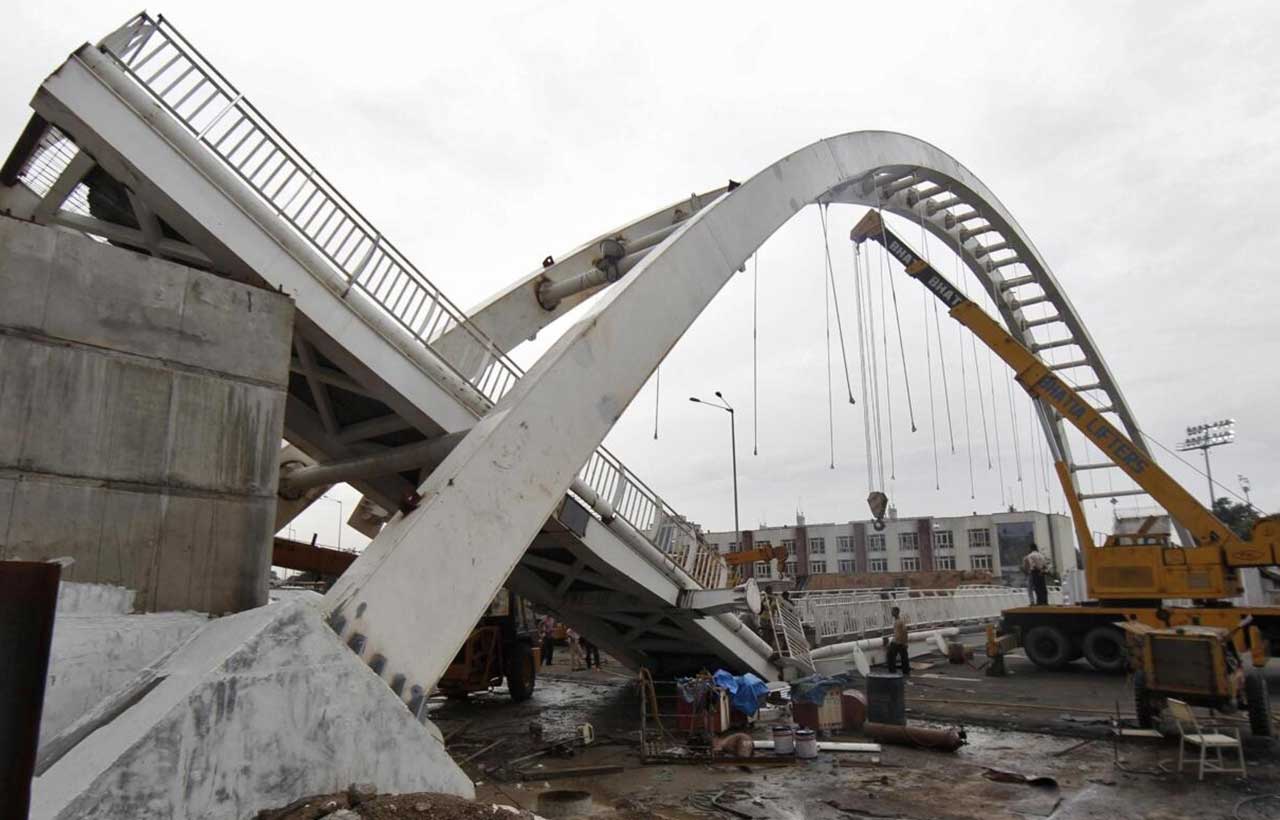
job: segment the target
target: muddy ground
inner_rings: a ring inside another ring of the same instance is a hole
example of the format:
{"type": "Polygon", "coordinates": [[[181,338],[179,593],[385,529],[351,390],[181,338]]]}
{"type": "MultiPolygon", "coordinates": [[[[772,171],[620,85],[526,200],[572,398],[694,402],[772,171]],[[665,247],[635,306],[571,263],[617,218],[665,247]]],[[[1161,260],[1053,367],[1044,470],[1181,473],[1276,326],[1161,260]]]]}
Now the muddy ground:
{"type": "MultiPolygon", "coordinates": [[[[1280,793],[1280,743],[1245,740],[1249,779],[1211,774],[1198,783],[1194,774],[1165,772],[1178,753],[1176,740],[1113,740],[1110,732],[1113,714],[1133,718],[1127,679],[1095,673],[1081,662],[1060,673],[1047,673],[1016,656],[1009,658],[1009,677],[991,678],[969,666],[954,666],[939,658],[923,658],[907,689],[908,720],[919,725],[963,725],[969,741],[957,754],[886,746],[879,755],[823,752],[813,761],[773,762],[762,755],[749,763],[642,763],[637,745],[641,700],[632,675],[615,664],[601,671],[575,672],[560,664],[544,669],[532,700],[514,705],[503,691],[472,695],[467,702],[437,701],[431,715],[446,736],[451,753],[477,782],[477,798],[535,810],[537,794],[550,789],[583,789],[593,793],[596,818],[903,818],[911,820],[967,818],[1087,818],[1165,820],[1215,818],[1280,818],[1280,799],[1241,800],[1280,793]],[[517,759],[573,733],[583,722],[593,725],[598,742],[568,758],[545,756],[521,762],[517,759]],[[1056,788],[992,781],[986,773],[992,768],[1055,779],[1056,788]],[[620,766],[614,773],[556,779],[559,769],[620,766]]],[[[1273,698],[1280,705],[1280,661],[1267,669],[1273,698]]],[[[753,730],[758,739],[769,737],[764,725],[753,730]]]]}

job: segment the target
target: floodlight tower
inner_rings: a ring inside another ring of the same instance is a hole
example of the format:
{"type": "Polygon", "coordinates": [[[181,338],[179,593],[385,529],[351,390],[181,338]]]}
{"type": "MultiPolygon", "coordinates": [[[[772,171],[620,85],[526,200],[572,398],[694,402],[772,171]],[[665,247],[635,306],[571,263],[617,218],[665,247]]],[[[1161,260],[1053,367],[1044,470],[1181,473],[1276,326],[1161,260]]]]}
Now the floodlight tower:
{"type": "Polygon", "coordinates": [[[1234,429],[1235,419],[1223,419],[1218,421],[1186,427],[1186,440],[1177,448],[1181,451],[1199,450],[1203,451],[1209,488],[1209,509],[1213,510],[1214,498],[1214,487],[1210,463],[1209,450],[1213,447],[1233,443],[1235,436],[1234,429]]]}

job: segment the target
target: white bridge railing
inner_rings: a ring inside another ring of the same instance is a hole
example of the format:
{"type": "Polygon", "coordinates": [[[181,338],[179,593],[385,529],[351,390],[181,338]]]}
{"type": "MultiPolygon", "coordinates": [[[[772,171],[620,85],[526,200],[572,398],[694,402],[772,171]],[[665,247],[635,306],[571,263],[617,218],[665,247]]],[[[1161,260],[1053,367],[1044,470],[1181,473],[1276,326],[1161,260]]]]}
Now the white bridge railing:
{"type": "MultiPolygon", "coordinates": [[[[98,46],[246,185],[274,209],[284,227],[306,240],[351,287],[364,293],[422,345],[430,346],[450,330],[461,329],[447,364],[490,402],[497,403],[523,375],[523,371],[480,330],[303,156],[301,152],[166,19],[143,12],[102,40],[98,46]]],[[[715,549],[700,544],[693,528],[603,446],[584,465],[578,476],[613,506],[617,514],[650,539],[677,566],[707,588],[727,585],[731,573],[715,549]]]]}
{"type": "MultiPolygon", "coordinates": [[[[982,622],[997,618],[1004,609],[1028,605],[1028,595],[1025,588],[994,586],[967,586],[954,589],[932,590],[903,589],[846,590],[803,594],[794,597],[793,602],[803,622],[813,628],[819,642],[874,637],[887,633],[892,627],[891,608],[898,607],[913,630],[982,622]]],[[[1062,603],[1063,597],[1060,588],[1049,589],[1049,603],[1062,603]]]]}

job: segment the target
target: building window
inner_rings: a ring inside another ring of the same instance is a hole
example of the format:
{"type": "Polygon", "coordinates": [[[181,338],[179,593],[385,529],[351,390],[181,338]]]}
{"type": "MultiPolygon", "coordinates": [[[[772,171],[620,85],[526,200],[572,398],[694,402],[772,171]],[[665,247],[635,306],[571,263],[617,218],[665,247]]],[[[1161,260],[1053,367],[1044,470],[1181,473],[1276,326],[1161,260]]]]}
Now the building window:
{"type": "Polygon", "coordinates": [[[837,544],[838,552],[845,553],[852,552],[851,538],[848,536],[837,536],[837,544]]]}
{"type": "Polygon", "coordinates": [[[956,565],[955,556],[953,555],[946,556],[939,556],[935,557],[935,565],[938,570],[954,570],[956,565]]]}
{"type": "Polygon", "coordinates": [[[953,532],[947,530],[935,530],[933,534],[934,544],[935,548],[939,550],[949,550],[954,548],[953,532]]]}
{"type": "Polygon", "coordinates": [[[988,554],[981,555],[972,555],[970,559],[972,569],[977,570],[992,570],[992,556],[988,554]]]}
{"type": "Polygon", "coordinates": [[[899,547],[900,551],[917,551],[919,546],[919,537],[917,532],[905,532],[898,535],[899,547]]]}
{"type": "Polygon", "coordinates": [[[882,573],[888,570],[886,558],[873,558],[869,560],[869,571],[875,573],[882,573]]]}
{"type": "Polygon", "coordinates": [[[810,574],[825,574],[827,571],[827,566],[826,561],[822,560],[818,561],[814,561],[810,562],[810,574]]]}
{"type": "Polygon", "coordinates": [[[903,557],[901,559],[902,571],[919,571],[920,567],[920,559],[917,557],[903,557]]]}
{"type": "Polygon", "coordinates": [[[838,569],[840,574],[852,574],[856,572],[854,560],[838,560],[838,569]]]}
{"type": "Polygon", "coordinates": [[[783,539],[781,542],[781,546],[787,551],[787,555],[791,556],[795,554],[794,543],[795,545],[794,539],[783,539]]]}
{"type": "Polygon", "coordinates": [[[885,536],[882,534],[872,534],[868,536],[868,548],[870,552],[885,552],[885,536]]]}
{"type": "Polygon", "coordinates": [[[796,562],[793,560],[785,562],[785,574],[790,577],[795,577],[796,569],[796,562]]]}
{"type": "Polygon", "coordinates": [[[754,577],[759,578],[772,578],[772,570],[773,562],[762,561],[754,563],[754,577]]]}
{"type": "Polygon", "coordinates": [[[968,545],[970,549],[989,549],[991,545],[990,531],[986,528],[968,529],[967,536],[968,545]]]}
{"type": "Polygon", "coordinates": [[[771,541],[767,540],[755,542],[755,548],[766,549],[771,548],[771,541]]]}
{"type": "Polygon", "coordinates": [[[738,542],[728,542],[728,552],[735,553],[739,551],[739,546],[738,542]]]}
{"type": "Polygon", "coordinates": [[[809,549],[811,555],[820,555],[825,554],[825,538],[819,537],[809,538],[809,549]]]}

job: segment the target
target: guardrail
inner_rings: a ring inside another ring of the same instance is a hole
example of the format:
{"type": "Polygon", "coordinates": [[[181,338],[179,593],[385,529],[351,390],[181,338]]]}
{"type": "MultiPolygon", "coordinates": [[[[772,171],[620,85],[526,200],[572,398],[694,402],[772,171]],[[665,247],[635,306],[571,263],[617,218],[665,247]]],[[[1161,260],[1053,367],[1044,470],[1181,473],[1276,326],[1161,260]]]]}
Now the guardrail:
{"type": "MultiPolygon", "coordinates": [[[[425,347],[454,328],[462,328],[464,341],[446,364],[494,404],[523,376],[523,371],[480,330],[312,165],[239,90],[164,18],[142,13],[102,40],[99,47],[276,212],[279,218],[317,251],[352,288],[358,288],[425,347]]],[[[610,500],[619,516],[648,537],[677,565],[704,586],[723,586],[730,574],[719,554],[699,544],[695,530],[603,446],[594,453],[578,475],[602,497],[610,500]]]]}
{"type": "MultiPolygon", "coordinates": [[[[1029,605],[1026,589],[1000,586],[985,586],[937,590],[885,589],[806,596],[794,602],[803,621],[813,628],[819,641],[873,637],[888,633],[894,624],[890,609],[898,607],[913,630],[985,621],[997,618],[1004,609],[1029,605]]],[[[1063,603],[1062,589],[1054,587],[1049,590],[1049,602],[1054,605],[1063,603]]]]}

